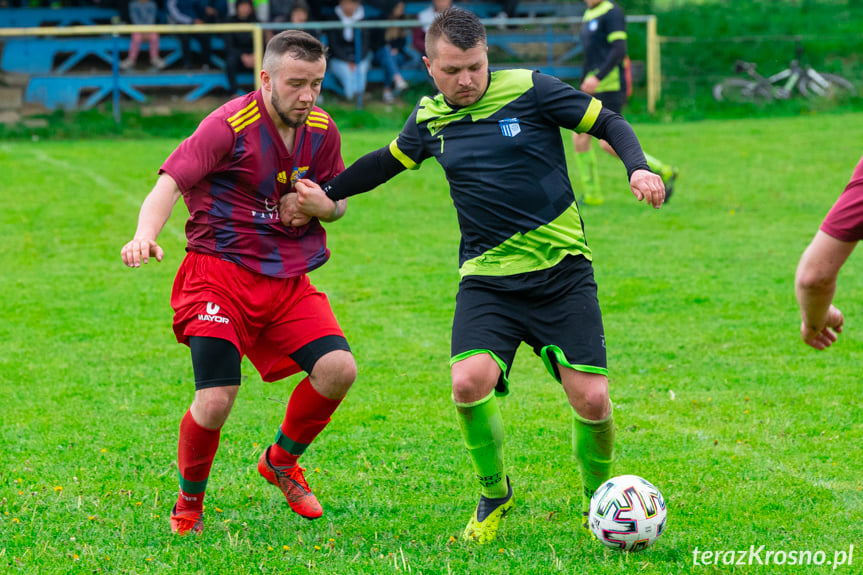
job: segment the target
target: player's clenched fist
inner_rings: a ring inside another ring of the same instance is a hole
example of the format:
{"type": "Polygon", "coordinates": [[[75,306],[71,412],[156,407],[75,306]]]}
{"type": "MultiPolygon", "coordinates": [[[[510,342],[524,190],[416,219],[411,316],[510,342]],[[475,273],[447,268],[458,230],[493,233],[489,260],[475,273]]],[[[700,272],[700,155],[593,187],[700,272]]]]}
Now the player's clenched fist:
{"type": "Polygon", "coordinates": [[[146,240],[134,239],[124,245],[121,251],[121,256],[124,263],[129,267],[136,268],[148,263],[151,256],[160,262],[164,256],[164,251],[155,240],[146,240]]]}

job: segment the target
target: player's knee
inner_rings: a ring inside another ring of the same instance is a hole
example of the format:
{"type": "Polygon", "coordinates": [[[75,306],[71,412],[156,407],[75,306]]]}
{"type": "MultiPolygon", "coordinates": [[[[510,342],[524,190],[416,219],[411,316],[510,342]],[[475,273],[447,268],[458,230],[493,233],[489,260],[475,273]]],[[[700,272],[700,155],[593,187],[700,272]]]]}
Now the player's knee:
{"type": "Polygon", "coordinates": [[[576,406],[576,410],[583,418],[594,421],[606,418],[610,412],[610,400],[606,389],[598,388],[587,388],[581,395],[579,403],[581,405],[576,406]]]}
{"type": "Polygon", "coordinates": [[[324,395],[333,399],[344,397],[356,379],[357,375],[357,366],[352,354],[343,350],[335,350],[324,355],[316,362],[310,374],[310,378],[315,388],[324,395]]]}
{"type": "Polygon", "coordinates": [[[350,352],[342,351],[337,351],[332,353],[337,356],[334,360],[335,362],[335,370],[334,379],[342,385],[348,388],[353,384],[357,376],[357,366],[354,357],[350,352]]]}
{"type": "Polygon", "coordinates": [[[593,137],[588,134],[584,133],[573,133],[573,142],[575,149],[576,153],[584,153],[590,150],[591,143],[591,138],[593,137]]]}
{"type": "Polygon", "coordinates": [[[222,417],[226,418],[230,412],[234,400],[226,394],[210,394],[205,401],[202,402],[202,410],[207,414],[213,417],[222,417]]]}
{"type": "Polygon", "coordinates": [[[214,429],[220,428],[228,417],[232,408],[238,387],[232,386],[228,387],[216,387],[198,390],[196,393],[192,411],[196,421],[205,428],[214,429]]]}
{"type": "Polygon", "coordinates": [[[471,398],[476,395],[476,386],[475,382],[465,375],[453,372],[452,385],[452,391],[453,399],[458,403],[467,403],[471,402],[471,398]]]}
{"type": "Polygon", "coordinates": [[[490,375],[480,371],[468,369],[458,369],[454,367],[452,374],[452,393],[454,401],[458,403],[470,403],[481,400],[489,394],[497,381],[497,377],[491,377],[490,375]]]}

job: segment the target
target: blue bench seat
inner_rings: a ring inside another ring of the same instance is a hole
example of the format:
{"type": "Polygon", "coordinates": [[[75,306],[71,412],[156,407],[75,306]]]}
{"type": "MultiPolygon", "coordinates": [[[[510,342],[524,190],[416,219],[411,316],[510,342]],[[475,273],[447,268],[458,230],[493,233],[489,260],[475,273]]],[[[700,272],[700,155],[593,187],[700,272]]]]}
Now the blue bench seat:
{"type": "MultiPolygon", "coordinates": [[[[122,58],[128,51],[131,38],[126,35],[115,38],[107,37],[40,37],[12,38],[5,43],[0,61],[0,70],[8,72],[27,74],[62,74],[68,72],[76,65],[88,57],[97,57],[110,66],[113,60],[115,41],[122,58]],[[55,68],[55,61],[62,60],[55,68]]],[[[174,64],[183,57],[178,37],[161,35],[160,40],[160,51],[167,66],[174,64]]],[[[223,38],[213,35],[211,45],[214,51],[224,47],[223,38]]],[[[213,54],[211,63],[217,67],[224,68],[224,60],[213,54]]],[[[200,51],[200,47],[196,39],[192,38],[192,51],[200,51]]],[[[142,52],[146,55],[147,40],[142,42],[142,52]]]]}
{"type": "Polygon", "coordinates": [[[6,8],[0,9],[0,27],[6,28],[23,27],[59,26],[109,24],[119,16],[118,11],[113,9],[94,7],[70,7],[66,8],[6,8]]]}
{"type": "MultiPolygon", "coordinates": [[[[30,77],[25,94],[25,102],[39,104],[51,109],[89,109],[111,95],[115,85],[114,76],[110,74],[88,75],[67,74],[60,76],[51,75],[30,77]],[[88,94],[82,104],[81,99],[84,93],[88,94]]],[[[178,72],[164,71],[160,73],[126,73],[116,76],[117,87],[121,93],[138,102],[146,102],[146,96],[141,90],[151,88],[168,88],[187,87],[191,90],[185,95],[185,100],[194,101],[215,89],[228,90],[227,79],[223,71],[205,72],[178,72]]],[[[255,83],[251,72],[238,74],[238,84],[251,86],[255,83]]]]}

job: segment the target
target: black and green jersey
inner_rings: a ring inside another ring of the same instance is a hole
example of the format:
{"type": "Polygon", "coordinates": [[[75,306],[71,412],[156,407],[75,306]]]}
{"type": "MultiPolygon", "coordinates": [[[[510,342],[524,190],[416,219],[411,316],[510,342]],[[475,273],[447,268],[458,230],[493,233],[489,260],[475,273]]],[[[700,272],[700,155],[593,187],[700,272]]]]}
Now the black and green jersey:
{"type": "Polygon", "coordinates": [[[624,90],[626,86],[623,71],[623,62],[625,55],[626,27],[625,16],[621,8],[609,0],[604,0],[594,7],[584,11],[581,38],[585,59],[584,68],[585,76],[595,75],[601,80],[596,92],[610,92],[624,90]],[[614,43],[620,41],[624,43],[621,48],[614,49],[614,43]]]}
{"type": "Polygon", "coordinates": [[[591,259],[567,170],[560,127],[585,132],[593,126],[602,108],[599,101],[550,76],[524,69],[491,72],[488,91],[474,104],[456,110],[449,106],[441,94],[420,101],[397,138],[390,145],[390,153],[407,168],[414,168],[433,155],[444,169],[458,216],[461,233],[459,262],[461,275],[505,276],[550,268],[570,254],[580,254],[591,259]]]}

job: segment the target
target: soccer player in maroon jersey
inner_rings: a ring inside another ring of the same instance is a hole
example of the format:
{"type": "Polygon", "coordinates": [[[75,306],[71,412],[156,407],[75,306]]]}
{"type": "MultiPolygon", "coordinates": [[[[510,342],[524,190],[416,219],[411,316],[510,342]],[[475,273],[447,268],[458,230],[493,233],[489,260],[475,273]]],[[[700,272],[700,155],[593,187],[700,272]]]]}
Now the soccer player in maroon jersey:
{"type": "Polygon", "coordinates": [[[841,311],[832,304],[840,269],[863,236],[863,158],[862,156],[847,186],[825,218],[812,241],[803,253],[796,272],[795,289],[801,313],[801,337],[806,344],[821,351],[834,343],[843,329],[844,317],[841,311]]]}
{"type": "MultiPolygon", "coordinates": [[[[165,254],[156,239],[181,195],[191,214],[186,224],[187,254],[178,271],[171,296],[176,338],[190,347],[196,387],[194,400],[180,423],[178,456],[179,495],[171,514],[171,529],[181,534],[201,531],[204,494],[222,428],[235,400],[241,380],[241,359],[245,354],[268,383],[304,370],[308,375],[294,388],[274,444],[265,449],[257,465],[262,476],[281,489],[294,512],[312,520],[323,513],[296,460],[326,425],[356,378],[356,364],[326,296],[311,285],[307,273],[327,262],[326,234],[318,218],[307,218],[287,227],[280,222],[278,208],[280,197],[294,192],[293,185],[300,177],[323,183],[344,170],[338,129],[328,114],[314,105],[326,72],[326,50],[319,40],[304,32],[292,30],[274,36],[265,50],[259,90],[233,100],[213,111],[162,165],[156,185],[143,202],[134,238],[121,249],[124,264],[135,269],[152,257],[161,262],[165,254]]],[[[323,221],[334,221],[343,216],[346,204],[341,201],[323,221]]]]}

